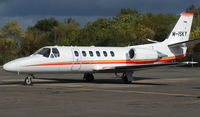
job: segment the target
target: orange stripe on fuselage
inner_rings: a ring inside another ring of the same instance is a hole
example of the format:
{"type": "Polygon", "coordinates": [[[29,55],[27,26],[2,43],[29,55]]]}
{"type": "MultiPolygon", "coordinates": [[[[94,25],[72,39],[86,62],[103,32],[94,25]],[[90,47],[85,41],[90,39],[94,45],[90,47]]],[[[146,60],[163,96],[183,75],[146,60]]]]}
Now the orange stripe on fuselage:
{"type": "Polygon", "coordinates": [[[74,65],[83,64],[140,64],[145,63],[160,62],[166,62],[174,60],[178,58],[181,58],[187,55],[185,54],[176,56],[169,57],[165,57],[159,60],[155,59],[141,59],[133,60],[129,59],[125,60],[95,60],[79,61],[73,61],[57,62],[48,63],[38,64],[30,65],[26,65],[23,67],[38,66],[46,66],[61,65],[72,65],[76,64],[74,65]]]}

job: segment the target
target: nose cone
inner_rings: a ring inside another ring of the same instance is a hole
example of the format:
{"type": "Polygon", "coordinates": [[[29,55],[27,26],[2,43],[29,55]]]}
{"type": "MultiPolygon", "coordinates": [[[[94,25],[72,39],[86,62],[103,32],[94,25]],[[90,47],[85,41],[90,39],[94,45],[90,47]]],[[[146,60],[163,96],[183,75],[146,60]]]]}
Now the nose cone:
{"type": "Polygon", "coordinates": [[[30,57],[25,57],[14,60],[7,63],[3,65],[3,68],[5,71],[21,73],[23,72],[27,72],[27,70],[30,70],[26,67],[24,67],[24,66],[34,63],[36,61],[38,61],[38,59],[41,59],[41,56],[28,56],[30,57]]]}
{"type": "Polygon", "coordinates": [[[15,72],[17,71],[16,65],[11,61],[12,62],[7,63],[3,65],[3,69],[6,71],[15,72]]]}

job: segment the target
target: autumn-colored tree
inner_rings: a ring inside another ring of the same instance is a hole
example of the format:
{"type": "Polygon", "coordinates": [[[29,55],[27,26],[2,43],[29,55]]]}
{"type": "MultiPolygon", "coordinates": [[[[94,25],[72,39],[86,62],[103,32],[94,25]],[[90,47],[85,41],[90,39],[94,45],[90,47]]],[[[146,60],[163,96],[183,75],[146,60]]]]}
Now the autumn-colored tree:
{"type": "Polygon", "coordinates": [[[145,43],[147,39],[150,39],[154,37],[155,33],[152,29],[146,27],[140,24],[137,26],[136,33],[137,39],[136,40],[136,44],[140,44],[145,43]]]}
{"type": "Polygon", "coordinates": [[[29,55],[34,53],[35,51],[44,46],[46,46],[50,45],[48,41],[46,33],[40,31],[40,30],[35,29],[31,29],[26,33],[25,38],[21,43],[21,54],[24,55],[29,55]]]}
{"type": "Polygon", "coordinates": [[[178,18],[176,15],[170,14],[159,14],[145,13],[147,14],[143,14],[142,13],[141,18],[139,18],[137,22],[142,25],[148,28],[153,30],[155,32],[155,36],[152,39],[159,41],[161,41],[165,40],[168,36],[170,32],[173,28],[178,18]]]}
{"type": "Polygon", "coordinates": [[[54,36],[55,44],[58,45],[66,46],[69,45],[74,45],[76,42],[77,37],[80,31],[80,27],[78,23],[74,20],[71,18],[70,18],[66,20],[65,19],[64,24],[60,24],[51,31],[54,36]]]}
{"type": "Polygon", "coordinates": [[[46,19],[39,20],[33,28],[35,28],[41,31],[47,32],[50,31],[55,27],[59,25],[59,22],[54,18],[44,18],[46,19]]]}
{"type": "Polygon", "coordinates": [[[1,38],[11,38],[18,42],[19,44],[20,42],[24,37],[25,33],[23,29],[16,20],[12,20],[8,22],[1,28],[0,35],[1,38]]]}
{"type": "Polygon", "coordinates": [[[187,11],[185,12],[194,13],[195,18],[196,17],[200,17],[200,8],[199,8],[193,4],[194,5],[189,6],[186,10],[187,11]]]}
{"type": "Polygon", "coordinates": [[[4,38],[6,39],[0,39],[0,55],[3,56],[14,56],[18,54],[18,50],[17,43],[14,39],[8,38],[4,38]]]}
{"type": "MultiPolygon", "coordinates": [[[[198,27],[193,31],[191,33],[190,38],[191,40],[196,39],[200,39],[200,27],[198,27]]],[[[189,49],[190,54],[191,53],[196,52],[200,52],[200,44],[196,44],[198,45],[192,45],[189,49]]]]}

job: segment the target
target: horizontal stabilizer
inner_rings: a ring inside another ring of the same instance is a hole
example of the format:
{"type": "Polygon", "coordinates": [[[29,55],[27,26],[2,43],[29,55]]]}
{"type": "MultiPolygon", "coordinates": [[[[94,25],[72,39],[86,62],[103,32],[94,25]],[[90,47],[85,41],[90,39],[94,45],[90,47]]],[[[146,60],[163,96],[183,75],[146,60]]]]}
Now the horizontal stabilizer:
{"type": "Polygon", "coordinates": [[[159,43],[159,41],[151,40],[152,39],[147,39],[148,42],[155,43],[159,43]]]}
{"type": "Polygon", "coordinates": [[[198,64],[198,62],[190,61],[185,61],[187,62],[182,62],[182,64],[187,65],[191,65],[198,64]]]}
{"type": "Polygon", "coordinates": [[[195,44],[200,43],[200,38],[198,39],[192,40],[180,42],[178,43],[168,45],[168,46],[173,48],[174,47],[183,47],[195,44]]]}

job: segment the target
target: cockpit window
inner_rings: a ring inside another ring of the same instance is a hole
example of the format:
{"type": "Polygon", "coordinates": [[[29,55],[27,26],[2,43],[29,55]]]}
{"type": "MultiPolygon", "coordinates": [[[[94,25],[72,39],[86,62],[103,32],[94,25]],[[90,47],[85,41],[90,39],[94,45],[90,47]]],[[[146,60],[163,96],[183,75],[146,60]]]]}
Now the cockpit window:
{"type": "Polygon", "coordinates": [[[39,54],[44,56],[45,57],[49,57],[51,50],[50,48],[41,48],[43,49],[39,50],[35,53],[34,54],[34,55],[39,54]]]}
{"type": "Polygon", "coordinates": [[[49,48],[43,48],[37,51],[32,55],[34,55],[38,54],[43,55],[43,56],[48,58],[50,56],[50,58],[55,58],[60,57],[60,54],[57,48],[51,48],[53,49],[49,48]],[[50,54],[51,54],[52,55],[50,55],[50,54]]]}
{"type": "Polygon", "coordinates": [[[57,48],[52,48],[52,53],[53,53],[55,57],[59,57],[60,55],[60,54],[57,48]]]}

